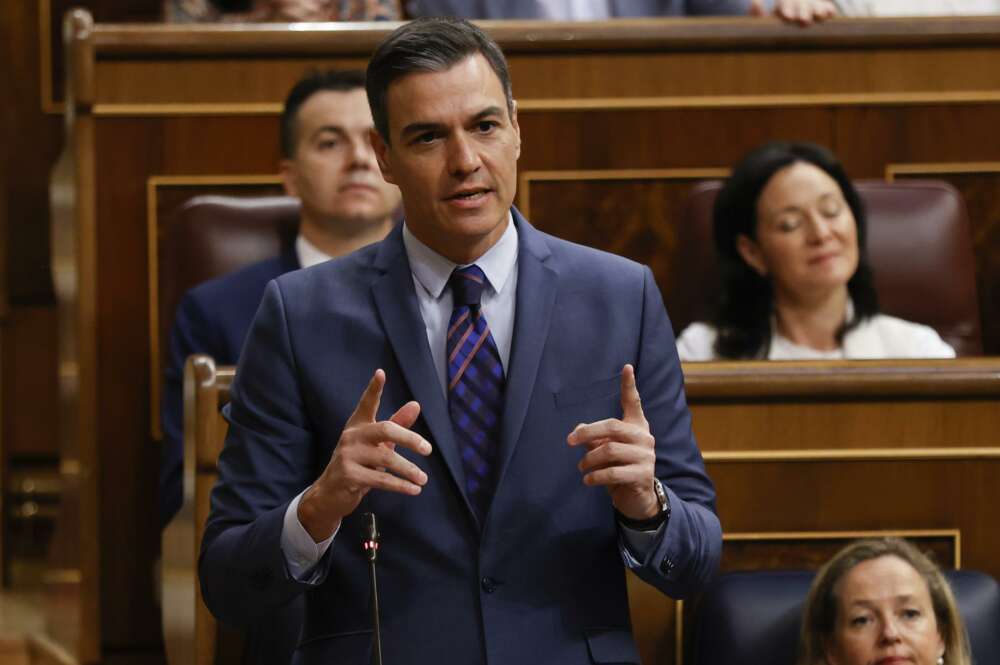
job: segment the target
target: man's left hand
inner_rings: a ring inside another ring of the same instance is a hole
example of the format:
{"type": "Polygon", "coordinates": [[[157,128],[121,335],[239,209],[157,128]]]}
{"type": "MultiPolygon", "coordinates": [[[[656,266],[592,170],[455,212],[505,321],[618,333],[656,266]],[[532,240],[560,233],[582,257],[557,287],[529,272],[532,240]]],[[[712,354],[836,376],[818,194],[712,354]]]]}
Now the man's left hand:
{"type": "Polygon", "coordinates": [[[623,413],[622,419],[609,419],[587,424],[580,424],[568,435],[567,440],[570,446],[586,445],[588,450],[579,464],[584,484],[593,486],[602,485],[608,490],[615,508],[626,517],[635,520],[645,520],[656,516],[660,509],[653,487],[655,468],[655,441],[643,412],[636,384],[634,367],[626,364],[621,375],[621,402],[623,413]]]}

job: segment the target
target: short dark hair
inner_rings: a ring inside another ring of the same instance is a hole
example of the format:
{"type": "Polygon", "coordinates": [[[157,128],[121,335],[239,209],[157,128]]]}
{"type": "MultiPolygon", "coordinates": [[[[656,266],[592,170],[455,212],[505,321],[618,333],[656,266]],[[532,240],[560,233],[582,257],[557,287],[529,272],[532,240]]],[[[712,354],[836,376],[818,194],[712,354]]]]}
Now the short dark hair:
{"type": "Polygon", "coordinates": [[[322,91],[346,92],[365,87],[365,73],[360,70],[330,70],[310,70],[294,85],[286,98],[280,120],[280,137],[282,156],[286,158],[294,157],[297,143],[297,126],[299,109],[311,96],[322,91]]]}
{"type": "Polygon", "coordinates": [[[737,248],[737,239],[740,234],[756,239],[757,221],[757,203],[762,191],[776,172],[797,162],[812,164],[828,174],[838,185],[856,221],[859,258],[858,268],[848,282],[848,291],[854,306],[854,315],[838,332],[838,340],[842,340],[845,333],[878,312],[878,302],[866,249],[867,217],[860,196],[841,165],[831,152],[818,145],[802,142],[773,141],[753,150],[738,163],[716,198],[713,214],[714,240],[720,263],[722,289],[713,324],[717,331],[715,351],[722,358],[765,358],[771,339],[771,319],[774,301],[773,285],[770,280],[760,275],[744,261],[737,248]]]}
{"type": "Polygon", "coordinates": [[[387,98],[388,89],[392,82],[412,73],[445,71],[472,55],[481,54],[487,61],[503,88],[509,114],[513,115],[513,101],[510,77],[506,60],[500,47],[480,29],[466,20],[452,17],[427,17],[414,20],[394,30],[377,48],[368,65],[366,90],[376,129],[386,143],[390,143],[387,98]]]}

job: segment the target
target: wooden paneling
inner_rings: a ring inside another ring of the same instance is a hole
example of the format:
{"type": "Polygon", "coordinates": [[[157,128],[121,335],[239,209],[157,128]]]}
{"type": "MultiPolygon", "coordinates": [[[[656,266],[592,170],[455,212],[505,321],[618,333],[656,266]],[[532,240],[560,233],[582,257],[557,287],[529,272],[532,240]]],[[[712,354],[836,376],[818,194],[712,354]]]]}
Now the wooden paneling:
{"type": "Polygon", "coordinates": [[[518,114],[523,139],[520,168],[526,171],[555,170],[728,168],[749,149],[777,136],[830,144],[834,142],[833,111],[825,108],[786,108],[778,107],[762,112],[750,112],[743,108],[669,109],[596,109],[588,111],[525,109],[518,114]]]}
{"type": "Polygon", "coordinates": [[[936,562],[943,568],[960,568],[960,532],[956,530],[866,531],[850,531],[778,532],[761,534],[749,533],[731,533],[726,538],[720,567],[722,571],[795,569],[804,570],[817,570],[847,544],[855,539],[893,534],[903,536],[916,544],[923,551],[931,554],[936,562]]]}
{"type": "Polygon", "coordinates": [[[43,104],[47,112],[59,113],[64,99],[64,51],[62,41],[62,19],[66,12],[73,8],[84,8],[91,12],[96,21],[121,23],[136,22],[157,22],[161,17],[162,0],[37,0],[29,4],[38,6],[39,18],[33,25],[38,26],[40,37],[34,47],[43,67],[41,72],[43,104]]]}
{"type": "Polygon", "coordinates": [[[55,312],[51,307],[19,307],[13,310],[5,328],[2,364],[4,368],[3,396],[7,397],[4,419],[5,427],[4,458],[45,458],[53,462],[59,457],[56,442],[56,421],[53,417],[52,396],[57,393],[58,372],[53,351],[56,345],[57,331],[55,312]]]}
{"type": "Polygon", "coordinates": [[[61,148],[61,124],[59,118],[44,114],[41,109],[39,46],[39,2],[6,2],[0,4],[0,77],[4,82],[4,140],[0,146],[0,156],[6,168],[2,170],[6,197],[4,214],[7,224],[1,237],[9,259],[5,276],[8,280],[11,305],[52,305],[53,298],[48,259],[49,248],[48,235],[49,206],[47,189],[49,172],[61,148]]]}
{"type": "MultiPolygon", "coordinates": [[[[604,176],[595,174],[558,180],[530,180],[530,172],[521,177],[520,200],[527,202],[525,212],[538,228],[575,242],[605,249],[649,265],[662,288],[670,289],[669,281],[671,258],[676,250],[674,220],[669,213],[682,205],[693,179],[682,174],[666,174],[662,177],[628,176],[621,180],[600,179],[612,175],[613,171],[604,176]]],[[[713,177],[706,173],[701,177],[713,177]]]]}
{"type": "MultiPolygon", "coordinates": [[[[649,177],[648,171],[726,169],[745,151],[768,138],[808,139],[832,146],[855,177],[881,177],[890,163],[1000,162],[1000,73],[992,65],[1000,55],[1000,19],[832,22],[807,31],[770,21],[692,19],[571,26],[490,24],[510,56],[524,145],[520,171],[535,174],[522,185],[534,220],[548,231],[624,253],[653,264],[667,297],[674,285],[663,282],[683,189],[683,176],[649,177]],[[576,179],[559,176],[579,171],[598,172],[576,179]],[[613,176],[637,170],[644,172],[629,180],[613,176]]],[[[158,451],[150,437],[152,387],[159,379],[150,368],[148,226],[151,181],[164,176],[246,176],[275,172],[278,158],[277,115],[286,90],[308,64],[359,64],[391,26],[306,28],[201,26],[196,28],[97,25],[74,42],[72,153],[67,165],[76,198],[75,226],[61,227],[78,250],[65,268],[75,275],[64,331],[76,365],[65,366],[77,390],[70,413],[82,461],[81,487],[94,482],[90,517],[101,551],[85,566],[99,602],[91,628],[98,633],[103,653],[149,654],[159,650],[159,623],[151,576],[158,540],[153,513],[158,451]]],[[[945,400],[914,406],[912,397],[872,406],[855,397],[850,417],[880,424],[883,411],[891,416],[876,439],[863,425],[837,419],[815,403],[794,417],[787,406],[752,407],[763,400],[693,403],[706,452],[740,452],[745,428],[768,433],[775,448],[810,445],[836,447],[930,447],[945,450],[945,457],[932,459],[839,459],[829,463],[761,461],[711,462],[719,476],[720,508],[731,529],[808,530],[872,528],[958,528],[982,531],[990,491],[979,473],[995,472],[994,462],[955,457],[957,448],[982,446],[990,428],[973,423],[987,410],[982,394],[952,394],[945,400]],[[850,486],[894,507],[893,482],[935,497],[940,487],[962,496],[968,506],[948,498],[936,504],[903,492],[903,513],[880,513],[856,502],[839,508],[809,496],[791,511],[775,485],[838,499],[849,489],[820,482],[826,463],[850,486]],[[797,440],[783,442],[777,423],[795,417],[797,440]],[[868,510],[864,519],[852,519],[846,510],[868,510]]],[[[968,187],[977,210],[997,210],[1000,193],[986,184],[968,187]]],[[[1000,554],[998,543],[979,533],[972,541],[982,557],[1000,554]]],[[[980,268],[993,266],[996,240],[977,243],[980,268]]],[[[979,275],[987,293],[995,293],[995,276],[979,275]]]]}

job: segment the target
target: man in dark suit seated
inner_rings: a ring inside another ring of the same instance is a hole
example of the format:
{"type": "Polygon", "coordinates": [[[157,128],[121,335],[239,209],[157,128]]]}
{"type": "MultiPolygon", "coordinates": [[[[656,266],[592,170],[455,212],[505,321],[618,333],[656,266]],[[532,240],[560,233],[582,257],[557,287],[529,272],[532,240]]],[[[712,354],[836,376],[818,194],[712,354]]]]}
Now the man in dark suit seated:
{"type": "MultiPolygon", "coordinates": [[[[348,253],[383,238],[391,228],[400,197],[398,188],[382,180],[368,136],[373,123],[364,90],[364,73],[359,71],[327,71],[308,74],[290,90],[281,119],[282,175],[285,191],[301,201],[300,225],[294,248],[283,254],[191,288],[180,303],[172,329],[162,408],[164,441],[162,453],[160,511],[163,526],[177,513],[183,503],[182,386],[184,360],[193,353],[207,353],[220,365],[235,364],[267,283],[279,275],[348,253]]],[[[281,630],[265,628],[252,634],[255,648],[246,650],[259,663],[287,662],[298,634],[296,621],[289,621],[295,628],[290,636],[280,635],[274,643],[256,637],[282,634],[281,630]],[[284,661],[276,657],[284,652],[284,661]]]]}
{"type": "Polygon", "coordinates": [[[306,619],[294,663],[368,665],[373,643],[366,556],[359,542],[365,511],[377,514],[382,541],[378,551],[382,650],[386,664],[639,663],[629,621],[625,568],[676,598],[701,588],[717,568],[722,543],[714,492],[692,434],[670,322],[649,268],[536,231],[512,206],[521,140],[506,62],[498,46],[477,27],[456,19],[416,20],[395,30],[372,55],[366,84],[377,130],[372,136],[384,178],[401,188],[405,218],[386,240],[345,257],[271,281],[247,338],[225,413],[230,425],[198,565],[205,604],[222,620],[246,624],[295,597],[306,597],[306,619]]]}

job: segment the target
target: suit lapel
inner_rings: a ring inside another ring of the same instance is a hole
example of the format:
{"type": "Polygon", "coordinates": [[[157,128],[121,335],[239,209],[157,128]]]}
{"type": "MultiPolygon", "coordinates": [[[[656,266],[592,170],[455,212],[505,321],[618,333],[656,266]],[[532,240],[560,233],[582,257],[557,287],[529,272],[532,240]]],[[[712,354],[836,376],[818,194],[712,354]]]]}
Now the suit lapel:
{"type": "Polygon", "coordinates": [[[535,389],[537,375],[543,349],[548,335],[558,283],[558,273],[548,263],[550,252],[542,236],[514,209],[519,236],[518,269],[515,320],[505,394],[505,401],[502,419],[497,486],[499,490],[521,434],[528,407],[535,389]]]}
{"type": "Polygon", "coordinates": [[[473,512],[464,491],[465,483],[460,457],[454,438],[451,422],[427,342],[426,330],[415,294],[412,274],[402,241],[401,226],[397,226],[387,239],[381,243],[375,259],[375,266],[382,274],[374,279],[372,289],[375,305],[410,392],[421,407],[421,415],[456,484],[469,512],[473,512]]]}

